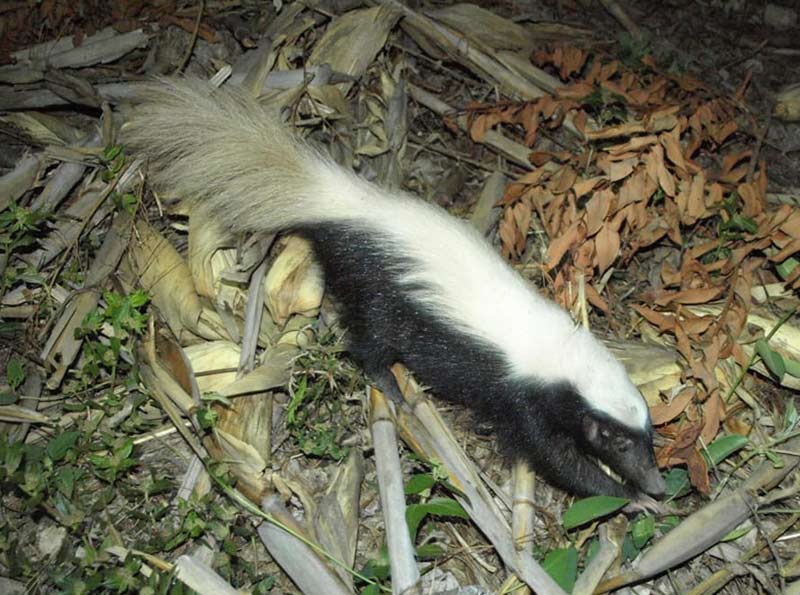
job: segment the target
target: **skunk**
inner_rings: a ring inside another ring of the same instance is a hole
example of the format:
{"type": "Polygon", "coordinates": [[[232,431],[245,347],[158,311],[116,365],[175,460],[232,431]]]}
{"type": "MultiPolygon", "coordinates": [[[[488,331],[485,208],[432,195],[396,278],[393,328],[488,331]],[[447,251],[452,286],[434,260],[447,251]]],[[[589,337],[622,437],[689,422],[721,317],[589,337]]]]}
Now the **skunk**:
{"type": "Polygon", "coordinates": [[[580,496],[601,494],[653,502],[647,495],[661,496],[665,487],[654,458],[651,427],[647,405],[621,365],[589,331],[575,325],[565,311],[536,292],[495,251],[475,229],[435,206],[403,192],[385,190],[346,170],[287,131],[276,113],[240,92],[213,88],[200,80],[165,80],[148,85],[123,132],[126,146],[149,156],[151,183],[187,199],[232,233],[294,231],[309,237],[322,266],[328,288],[343,306],[350,353],[377,386],[395,400],[401,397],[389,367],[400,361],[438,396],[466,406],[495,430],[501,449],[512,458],[522,458],[551,484],[580,496]],[[600,469],[598,458],[625,480],[622,484],[600,469]]]}

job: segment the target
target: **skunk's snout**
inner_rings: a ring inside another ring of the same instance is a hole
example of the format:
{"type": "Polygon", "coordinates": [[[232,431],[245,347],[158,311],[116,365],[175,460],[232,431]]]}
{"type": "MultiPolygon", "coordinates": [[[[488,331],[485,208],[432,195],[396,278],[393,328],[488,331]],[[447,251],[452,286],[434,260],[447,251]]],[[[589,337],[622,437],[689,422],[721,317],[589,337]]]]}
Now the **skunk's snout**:
{"type": "Polygon", "coordinates": [[[645,474],[643,483],[641,487],[646,493],[654,497],[662,497],[665,493],[666,489],[666,485],[657,467],[654,467],[645,474]]]}

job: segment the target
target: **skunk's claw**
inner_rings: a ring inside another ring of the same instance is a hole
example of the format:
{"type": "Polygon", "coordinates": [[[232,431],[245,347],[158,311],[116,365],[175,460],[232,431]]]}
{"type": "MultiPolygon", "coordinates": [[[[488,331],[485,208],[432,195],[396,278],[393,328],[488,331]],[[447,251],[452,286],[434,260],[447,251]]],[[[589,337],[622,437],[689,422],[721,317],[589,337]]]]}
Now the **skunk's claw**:
{"type": "Polygon", "coordinates": [[[666,511],[662,504],[650,496],[642,493],[639,497],[632,501],[624,507],[623,512],[630,514],[641,512],[648,514],[657,515],[664,514],[666,511]]]}

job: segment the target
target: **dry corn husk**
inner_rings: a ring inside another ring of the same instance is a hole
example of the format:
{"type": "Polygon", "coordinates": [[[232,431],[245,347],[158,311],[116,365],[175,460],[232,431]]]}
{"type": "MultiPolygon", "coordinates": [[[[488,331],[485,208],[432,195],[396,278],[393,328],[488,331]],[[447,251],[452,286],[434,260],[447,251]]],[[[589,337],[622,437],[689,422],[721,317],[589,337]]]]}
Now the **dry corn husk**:
{"type": "Polygon", "coordinates": [[[220,283],[223,271],[233,268],[236,264],[236,249],[230,248],[231,240],[228,233],[220,229],[218,225],[201,214],[194,214],[190,217],[189,224],[187,263],[191,272],[195,287],[198,294],[213,300],[231,304],[236,303],[236,297],[242,293],[238,288],[220,283]]]}
{"type": "Polygon", "coordinates": [[[384,47],[389,33],[399,18],[399,12],[388,6],[379,6],[366,9],[351,11],[334,19],[323,36],[316,44],[308,61],[309,66],[327,63],[336,71],[358,78],[362,76],[378,54],[384,47]]]}
{"type": "Polygon", "coordinates": [[[615,356],[624,366],[633,383],[637,386],[649,405],[656,405],[661,403],[660,392],[667,392],[680,383],[681,370],[676,352],[659,346],[635,341],[607,341],[606,344],[615,356]]]}
{"type": "Polygon", "coordinates": [[[175,335],[180,338],[186,329],[196,333],[202,310],[202,306],[194,286],[191,273],[182,257],[169,241],[143,219],[136,222],[136,234],[138,241],[132,242],[130,251],[139,284],[151,297],[153,304],[157,307],[163,318],[175,335]]]}
{"type": "Polygon", "coordinates": [[[272,317],[279,325],[284,324],[292,314],[301,314],[305,316],[314,316],[318,314],[324,291],[324,283],[321,269],[315,260],[310,242],[298,236],[290,236],[287,241],[285,248],[276,259],[266,276],[265,287],[265,301],[272,317]]]}
{"type": "Polygon", "coordinates": [[[800,83],[796,83],[788,86],[781,90],[776,97],[776,103],[774,109],[774,116],[784,121],[791,122],[795,122],[800,121],[800,83]]]}
{"type": "Polygon", "coordinates": [[[233,342],[220,340],[200,343],[188,346],[183,350],[191,363],[192,369],[195,373],[198,387],[201,393],[219,391],[236,380],[237,372],[241,351],[240,347],[233,342]]]}

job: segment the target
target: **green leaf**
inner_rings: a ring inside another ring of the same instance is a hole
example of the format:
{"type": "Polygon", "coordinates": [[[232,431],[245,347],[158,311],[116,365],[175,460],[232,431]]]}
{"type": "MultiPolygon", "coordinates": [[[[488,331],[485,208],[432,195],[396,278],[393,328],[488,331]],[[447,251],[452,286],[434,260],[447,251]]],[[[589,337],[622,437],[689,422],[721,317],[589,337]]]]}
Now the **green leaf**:
{"type": "Polygon", "coordinates": [[[456,517],[466,519],[470,518],[458,502],[450,498],[434,498],[424,503],[409,505],[406,510],[406,520],[413,541],[416,537],[419,526],[424,518],[429,515],[444,517],[456,517]]]}
{"type": "Polygon", "coordinates": [[[774,468],[779,469],[783,468],[786,465],[782,458],[776,453],[770,450],[768,450],[763,453],[772,463],[774,468]]]}
{"type": "Polygon", "coordinates": [[[702,451],[706,461],[714,465],[718,464],[737,451],[749,443],[749,439],[743,435],[735,434],[731,434],[719,438],[715,440],[707,447],[707,451],[702,451]]]}
{"type": "Polygon", "coordinates": [[[651,516],[643,516],[632,524],[630,531],[634,545],[639,549],[643,548],[647,543],[655,534],[655,519],[651,516]]]}
{"type": "Polygon", "coordinates": [[[56,476],[56,486],[59,492],[68,498],[72,498],[75,480],[75,472],[73,467],[69,465],[66,465],[58,469],[56,476]]]}
{"type": "Polygon", "coordinates": [[[7,383],[15,390],[21,385],[25,378],[24,366],[22,360],[16,357],[11,357],[8,361],[6,371],[7,383]]]}
{"type": "Polygon", "coordinates": [[[686,470],[681,468],[672,468],[666,473],[664,477],[666,485],[666,495],[672,498],[682,497],[690,492],[690,483],[688,479],[688,474],[686,470]]]}
{"type": "Polygon", "coordinates": [[[789,257],[782,262],[777,265],[776,268],[778,273],[782,279],[787,279],[793,272],[797,266],[800,262],[793,257],[789,257]]]}
{"type": "Polygon", "coordinates": [[[577,576],[578,552],[573,546],[568,548],[557,549],[548,553],[542,563],[542,567],[561,588],[568,593],[572,592],[577,576]]]}
{"type": "Polygon", "coordinates": [[[415,474],[409,478],[405,485],[404,489],[405,495],[419,494],[430,489],[435,485],[436,481],[431,474],[415,474]]]}
{"type": "Polygon", "coordinates": [[[57,462],[62,460],[75,445],[81,433],[77,431],[68,431],[62,433],[51,439],[46,448],[46,453],[52,462],[57,462]]]}
{"type": "Polygon", "coordinates": [[[563,516],[563,524],[565,529],[569,530],[594,520],[608,515],[618,510],[627,504],[630,500],[623,498],[604,496],[595,496],[576,501],[563,516]]]}
{"type": "Polygon", "coordinates": [[[197,419],[201,428],[205,430],[209,430],[215,427],[217,423],[219,415],[213,408],[200,408],[197,412],[197,419]]]}
{"type": "Polygon", "coordinates": [[[11,392],[0,392],[0,406],[7,405],[12,405],[18,402],[19,398],[15,393],[11,392]]]}
{"type": "Polygon", "coordinates": [[[784,415],[783,433],[789,433],[794,429],[798,421],[798,412],[795,405],[795,401],[789,398],[784,415]]]}
{"type": "Polygon", "coordinates": [[[768,369],[776,376],[781,381],[786,371],[786,367],[783,359],[781,355],[770,348],[766,340],[761,339],[756,342],[755,348],[758,354],[764,362],[768,369]]]}
{"type": "Polygon", "coordinates": [[[784,362],[787,373],[793,377],[800,378],[800,363],[796,360],[789,358],[784,358],[784,362]]]}
{"type": "Polygon", "coordinates": [[[4,466],[6,470],[6,475],[10,476],[16,472],[22,462],[25,444],[22,442],[14,442],[5,449],[4,466]]]}
{"type": "Polygon", "coordinates": [[[624,538],[622,548],[622,557],[624,561],[634,560],[640,553],[641,551],[636,545],[630,533],[627,533],[624,538]]]}
{"type": "Polygon", "coordinates": [[[120,154],[122,150],[122,146],[117,144],[108,146],[103,152],[101,156],[101,160],[107,163],[111,161],[116,158],[120,154]]]}
{"type": "Polygon", "coordinates": [[[749,523],[744,523],[740,526],[727,534],[721,539],[722,542],[726,542],[733,541],[747,534],[754,528],[753,525],[749,523]]]}
{"type": "Polygon", "coordinates": [[[307,390],[307,377],[303,376],[299,381],[297,387],[294,391],[292,398],[288,405],[286,411],[287,419],[287,423],[290,427],[297,422],[297,412],[305,397],[307,390]]]}
{"type": "Polygon", "coordinates": [[[681,518],[676,515],[669,515],[659,520],[659,527],[663,534],[664,533],[669,532],[680,524],[681,518]]]}
{"type": "Polygon", "coordinates": [[[434,543],[427,543],[416,548],[416,554],[418,559],[430,559],[442,556],[446,551],[442,546],[434,543]]]}

